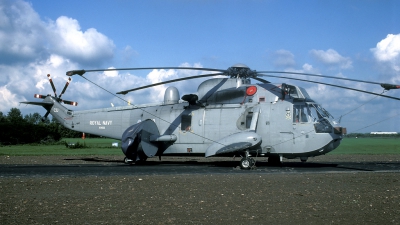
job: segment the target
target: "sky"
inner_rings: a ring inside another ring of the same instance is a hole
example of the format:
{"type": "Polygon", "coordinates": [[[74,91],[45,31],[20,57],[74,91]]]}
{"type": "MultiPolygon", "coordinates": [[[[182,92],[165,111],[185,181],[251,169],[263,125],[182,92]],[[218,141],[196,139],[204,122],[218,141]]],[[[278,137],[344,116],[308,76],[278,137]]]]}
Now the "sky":
{"type": "MultiPolygon", "coordinates": [[[[230,0],[191,0],[140,1],[130,0],[71,0],[67,1],[19,0],[0,0],[0,103],[0,111],[6,115],[13,106],[19,108],[24,115],[36,112],[45,115],[45,108],[18,103],[24,101],[35,101],[34,94],[53,94],[46,75],[51,74],[59,95],[68,77],[64,74],[68,70],[143,67],[174,67],[178,66],[226,69],[237,63],[244,63],[253,70],[263,71],[269,70],[303,72],[385,83],[400,84],[400,0],[328,0],[324,1],[314,0],[295,1],[277,0],[230,0]]],[[[313,99],[319,103],[337,119],[341,118],[341,126],[347,127],[349,133],[365,133],[373,131],[400,131],[400,101],[327,86],[284,79],[270,78],[271,83],[288,83],[304,87],[313,99]]],[[[162,81],[201,74],[197,71],[175,70],[148,70],[144,71],[129,71],[86,73],[86,78],[113,93],[162,81]]],[[[124,105],[128,104],[79,76],[73,76],[72,81],[62,99],[78,102],[78,107],[66,106],[74,110],[81,110],[124,105]]],[[[170,85],[165,85],[118,96],[134,104],[162,102],[165,89],[170,85]]],[[[377,85],[308,77],[308,79],[381,93],[384,89],[377,85]]],[[[181,95],[195,92],[202,79],[174,83],[181,95]]],[[[400,98],[400,90],[390,90],[384,94],[400,98]]]]}

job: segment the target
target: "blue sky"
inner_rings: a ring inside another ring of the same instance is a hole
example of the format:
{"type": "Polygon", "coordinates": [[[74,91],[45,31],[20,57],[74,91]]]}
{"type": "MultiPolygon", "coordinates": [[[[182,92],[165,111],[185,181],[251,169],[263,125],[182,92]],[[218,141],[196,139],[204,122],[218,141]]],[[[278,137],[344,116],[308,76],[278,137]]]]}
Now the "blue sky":
{"type": "MultiPolygon", "coordinates": [[[[273,70],[306,72],[374,81],[400,84],[400,5],[400,1],[374,1],[370,0],[354,1],[189,1],[178,0],[164,1],[92,0],[49,1],[37,0],[26,1],[18,0],[0,0],[0,99],[3,103],[0,107],[0,111],[7,113],[11,107],[19,107],[24,114],[36,112],[45,113],[44,109],[19,104],[20,101],[33,101],[33,93],[48,94],[52,92],[46,77],[47,72],[51,74],[59,93],[66,80],[65,71],[73,69],[91,69],[115,67],[190,66],[225,69],[238,62],[243,63],[256,70],[273,70]]],[[[275,83],[287,82],[305,87],[312,97],[336,117],[351,112],[342,118],[342,126],[348,127],[349,132],[400,131],[400,109],[398,101],[380,98],[354,92],[318,85],[278,79],[269,79],[275,83]]],[[[160,81],[197,74],[193,72],[170,70],[99,73],[87,74],[88,78],[115,93],[119,91],[160,81]]],[[[65,99],[78,101],[79,105],[76,110],[105,107],[126,104],[113,96],[101,90],[79,77],[73,77],[72,83],[64,95],[65,99]]],[[[121,96],[133,103],[162,102],[165,86],[121,96]]],[[[344,85],[381,93],[382,87],[324,79],[320,81],[344,85]]],[[[199,81],[175,83],[181,94],[196,92],[199,81]]],[[[400,90],[390,90],[387,95],[400,97],[400,90]]]]}

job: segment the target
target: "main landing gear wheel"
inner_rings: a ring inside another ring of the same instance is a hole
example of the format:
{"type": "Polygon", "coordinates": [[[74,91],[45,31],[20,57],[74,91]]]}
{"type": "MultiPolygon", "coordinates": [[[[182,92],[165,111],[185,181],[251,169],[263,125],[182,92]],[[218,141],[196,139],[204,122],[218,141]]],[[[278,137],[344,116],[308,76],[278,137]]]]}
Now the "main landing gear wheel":
{"type": "Polygon", "coordinates": [[[247,157],[243,157],[240,162],[240,165],[241,169],[248,169],[252,168],[255,164],[255,160],[253,158],[247,157]]]}

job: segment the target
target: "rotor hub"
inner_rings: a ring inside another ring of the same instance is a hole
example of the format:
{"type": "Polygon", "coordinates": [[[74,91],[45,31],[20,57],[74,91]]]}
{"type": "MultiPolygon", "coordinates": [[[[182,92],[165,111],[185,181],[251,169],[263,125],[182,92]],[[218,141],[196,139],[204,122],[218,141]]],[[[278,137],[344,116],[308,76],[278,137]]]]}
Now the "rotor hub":
{"type": "Polygon", "coordinates": [[[228,75],[232,78],[249,78],[254,77],[256,76],[256,72],[255,70],[251,70],[247,65],[240,63],[238,63],[232,66],[227,69],[227,75],[228,75]]]}

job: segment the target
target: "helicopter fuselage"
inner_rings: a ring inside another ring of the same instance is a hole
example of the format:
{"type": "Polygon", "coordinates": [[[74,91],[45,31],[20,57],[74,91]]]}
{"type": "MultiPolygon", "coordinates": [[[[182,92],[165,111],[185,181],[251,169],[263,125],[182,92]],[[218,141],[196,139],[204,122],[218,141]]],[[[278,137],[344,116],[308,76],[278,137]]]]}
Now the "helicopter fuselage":
{"type": "Polygon", "coordinates": [[[194,101],[168,101],[169,96],[180,94],[173,91],[166,94],[163,104],[139,105],[132,105],[81,111],[74,111],[67,109],[49,95],[43,102],[54,102],[50,113],[67,128],[78,131],[121,140],[124,133],[130,126],[149,120],[153,121],[159,131],[158,137],[175,137],[171,140],[162,139],[152,142],[157,148],[157,155],[181,155],[214,156],[241,155],[245,152],[250,155],[256,156],[277,156],[287,158],[305,158],[325,154],[338,147],[345,132],[345,128],[339,127],[333,119],[331,115],[318,104],[314,102],[303,88],[291,85],[253,84],[245,80],[237,88],[237,80],[226,78],[216,78],[205,81],[200,85],[197,93],[191,97],[196,96],[194,101]],[[260,139],[251,148],[243,147],[236,147],[237,151],[231,151],[206,153],[215,144],[238,146],[244,141],[239,140],[242,134],[249,134],[245,137],[249,138],[253,132],[257,136],[253,139],[260,139]]]}

